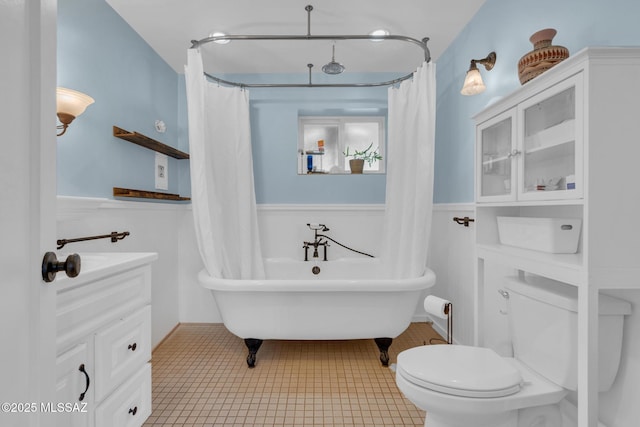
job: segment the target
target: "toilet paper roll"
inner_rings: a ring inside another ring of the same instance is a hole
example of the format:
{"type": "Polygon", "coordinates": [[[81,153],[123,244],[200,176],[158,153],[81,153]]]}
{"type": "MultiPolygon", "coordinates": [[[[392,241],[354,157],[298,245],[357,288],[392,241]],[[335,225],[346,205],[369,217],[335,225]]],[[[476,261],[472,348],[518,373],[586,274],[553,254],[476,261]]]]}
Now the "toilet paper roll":
{"type": "Polygon", "coordinates": [[[450,301],[431,295],[430,295],[425,298],[424,303],[424,308],[427,313],[434,315],[443,319],[447,319],[448,316],[445,312],[446,307],[450,302],[450,301]]]}

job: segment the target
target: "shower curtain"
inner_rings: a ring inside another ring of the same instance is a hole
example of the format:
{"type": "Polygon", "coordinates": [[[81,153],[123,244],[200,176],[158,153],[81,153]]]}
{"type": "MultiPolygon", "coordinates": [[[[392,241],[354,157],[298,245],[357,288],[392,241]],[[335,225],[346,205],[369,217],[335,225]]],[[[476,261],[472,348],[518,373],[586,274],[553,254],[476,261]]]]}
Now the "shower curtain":
{"type": "Polygon", "coordinates": [[[433,182],[435,127],[435,64],[425,62],[414,74],[412,79],[406,80],[397,88],[388,88],[388,135],[386,193],[386,201],[382,240],[381,259],[391,278],[408,278],[421,276],[426,267],[430,236],[433,201],[433,182]]]}
{"type": "Polygon", "coordinates": [[[264,271],[259,238],[254,185],[249,115],[249,96],[246,90],[222,87],[207,81],[203,73],[202,59],[198,49],[189,49],[187,65],[184,70],[186,76],[192,200],[193,214],[199,250],[206,269],[211,276],[232,279],[264,279],[264,271]]]}

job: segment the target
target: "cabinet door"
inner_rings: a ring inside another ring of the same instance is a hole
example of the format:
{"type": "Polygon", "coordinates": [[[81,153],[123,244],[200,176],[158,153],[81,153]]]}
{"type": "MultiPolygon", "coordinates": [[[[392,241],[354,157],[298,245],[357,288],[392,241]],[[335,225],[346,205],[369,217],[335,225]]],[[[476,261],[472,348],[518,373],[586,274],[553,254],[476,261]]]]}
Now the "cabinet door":
{"type": "Polygon", "coordinates": [[[478,125],[476,138],[477,142],[476,149],[476,192],[478,201],[506,201],[515,199],[515,169],[514,152],[516,131],[515,126],[515,109],[511,109],[478,125]]]}
{"type": "Polygon", "coordinates": [[[90,411],[92,411],[93,398],[92,385],[89,381],[93,379],[93,373],[89,359],[88,343],[83,343],[76,346],[57,357],[56,364],[56,402],[47,402],[46,405],[50,405],[45,411],[54,413],[56,426],[63,427],[83,427],[90,426],[90,411]]]}
{"type": "Polygon", "coordinates": [[[519,133],[518,198],[524,200],[549,200],[581,198],[583,193],[582,169],[583,163],[583,92],[582,74],[578,74],[557,84],[522,103],[519,112],[521,127],[519,133]]]}

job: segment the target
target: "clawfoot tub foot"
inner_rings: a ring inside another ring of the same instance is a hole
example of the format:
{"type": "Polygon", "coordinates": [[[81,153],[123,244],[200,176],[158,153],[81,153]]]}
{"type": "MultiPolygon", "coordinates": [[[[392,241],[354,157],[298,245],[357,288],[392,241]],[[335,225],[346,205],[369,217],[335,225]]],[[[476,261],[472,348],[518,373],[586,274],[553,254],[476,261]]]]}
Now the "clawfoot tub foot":
{"type": "Polygon", "coordinates": [[[393,340],[392,338],[375,338],[374,340],[378,347],[380,351],[380,360],[383,366],[389,366],[389,359],[388,350],[393,340]]]}
{"type": "Polygon", "coordinates": [[[259,339],[247,338],[249,339],[244,339],[245,344],[249,351],[247,358],[247,363],[249,368],[255,367],[256,355],[258,350],[262,344],[263,340],[259,339]]]}

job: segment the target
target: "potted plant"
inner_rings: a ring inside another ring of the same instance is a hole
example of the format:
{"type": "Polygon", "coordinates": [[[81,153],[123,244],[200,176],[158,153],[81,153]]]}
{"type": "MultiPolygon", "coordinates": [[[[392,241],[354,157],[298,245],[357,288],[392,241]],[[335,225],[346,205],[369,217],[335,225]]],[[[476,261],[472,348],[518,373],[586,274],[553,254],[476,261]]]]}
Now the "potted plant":
{"type": "Polygon", "coordinates": [[[353,159],[349,160],[350,168],[352,174],[362,174],[365,160],[370,167],[374,161],[383,159],[382,158],[378,151],[378,147],[372,151],[373,141],[366,149],[361,151],[355,150],[350,154],[350,147],[347,146],[346,151],[343,153],[345,157],[353,157],[353,159]]]}

